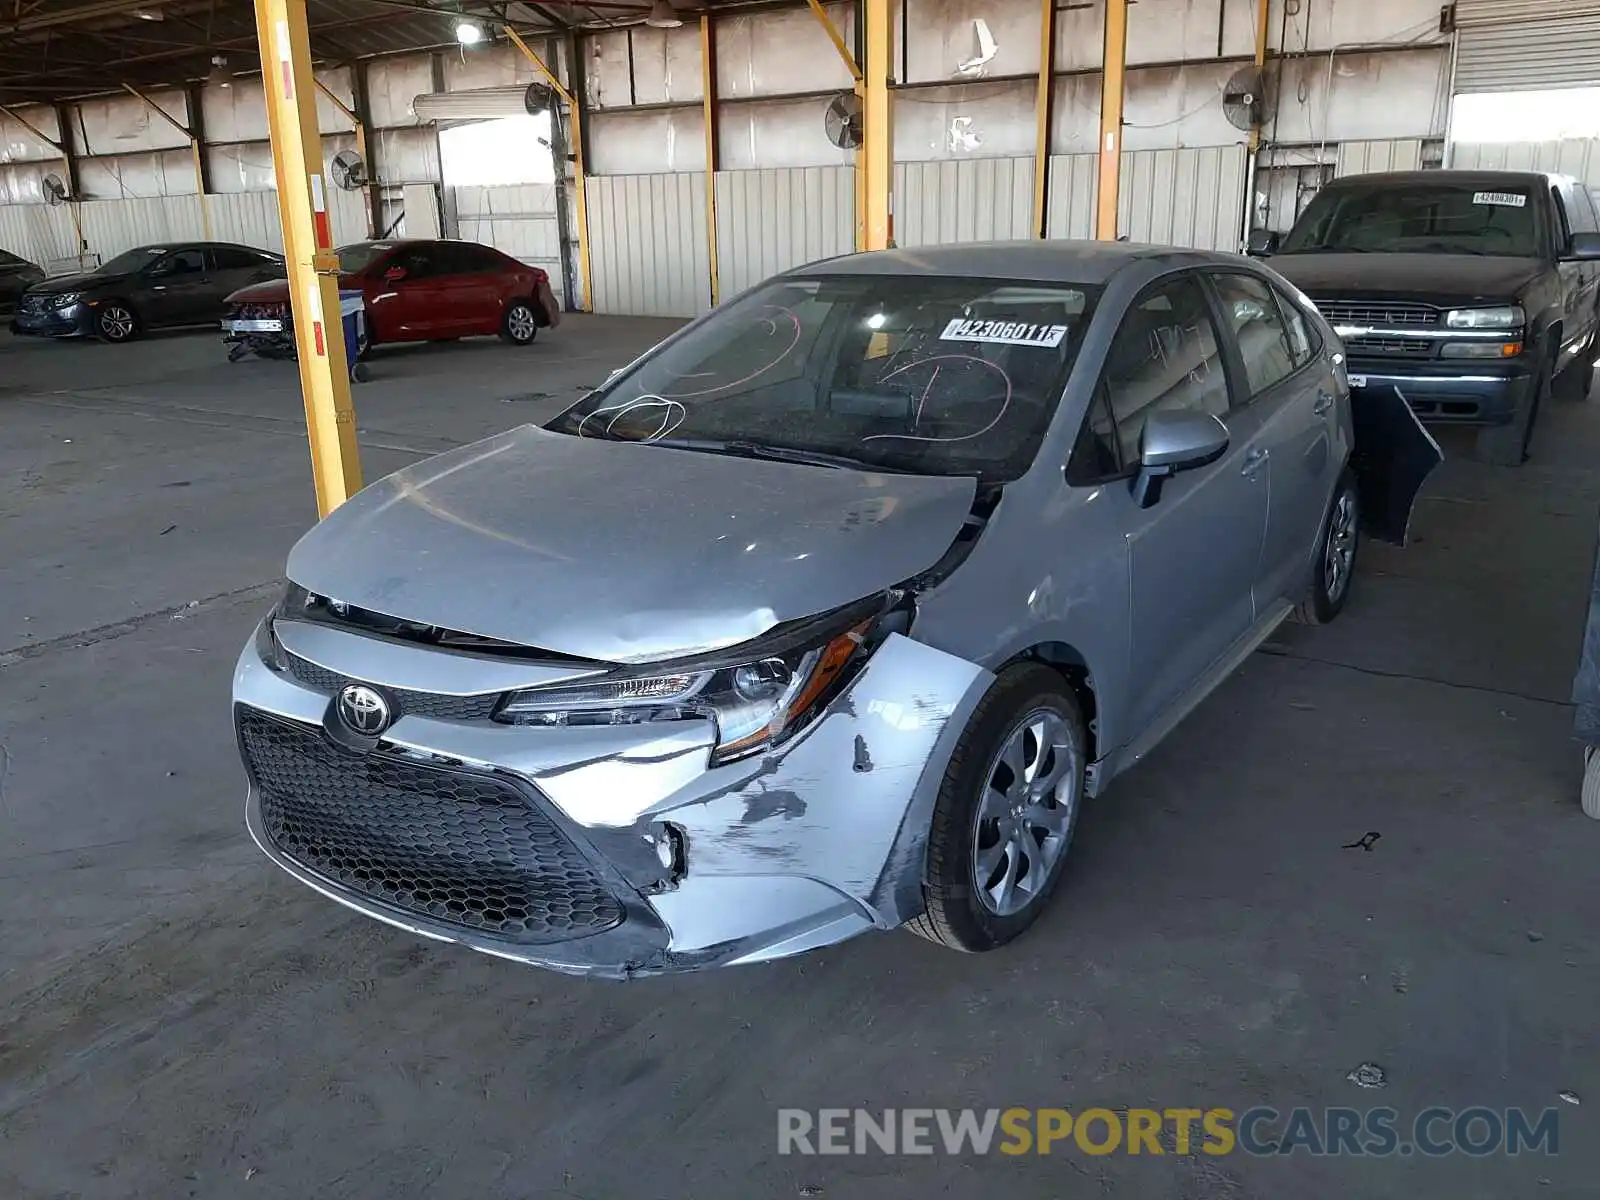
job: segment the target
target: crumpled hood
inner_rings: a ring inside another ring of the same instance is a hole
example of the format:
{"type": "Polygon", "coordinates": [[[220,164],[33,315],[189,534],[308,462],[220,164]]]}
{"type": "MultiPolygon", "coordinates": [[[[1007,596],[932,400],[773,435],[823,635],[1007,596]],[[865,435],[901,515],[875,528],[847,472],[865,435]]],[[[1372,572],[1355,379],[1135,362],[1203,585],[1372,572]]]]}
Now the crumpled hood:
{"type": "Polygon", "coordinates": [[[405,468],[362,491],[306,534],[290,553],[288,578],[314,592],[381,614],[580,657],[616,662],[651,661],[737,645],[781,623],[823,612],[878,592],[932,566],[950,546],[969,512],[976,485],[972,478],[899,475],[791,464],[556,434],[529,425],[405,468]]]}
{"type": "Polygon", "coordinates": [[[58,295],[75,291],[86,291],[124,282],[131,277],[126,274],[108,274],[87,272],[51,277],[34,284],[28,289],[31,294],[58,295]]]}
{"type": "Polygon", "coordinates": [[[1549,267],[1540,259],[1451,254],[1308,253],[1273,255],[1266,263],[1312,299],[1380,299],[1411,300],[1440,305],[1469,305],[1479,303],[1504,303],[1515,299],[1524,285],[1549,267]]]}

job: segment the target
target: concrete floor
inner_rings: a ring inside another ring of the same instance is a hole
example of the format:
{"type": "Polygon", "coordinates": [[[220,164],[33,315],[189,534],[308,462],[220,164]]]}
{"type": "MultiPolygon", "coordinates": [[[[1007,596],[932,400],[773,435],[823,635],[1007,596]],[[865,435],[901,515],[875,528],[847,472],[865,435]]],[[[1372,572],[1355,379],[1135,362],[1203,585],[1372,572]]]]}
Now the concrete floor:
{"type": "MultiPolygon", "coordinates": [[[[1083,818],[1070,874],[1041,927],[1000,954],[962,959],[905,934],[875,936],[785,964],[621,986],[543,974],[416,939],[346,913],[268,867],[247,840],[225,697],[233,659],[275,587],[287,547],[315,515],[293,370],[278,363],[226,364],[213,336],[173,336],[121,348],[23,343],[0,338],[0,989],[0,1197],[33,1198],[582,1198],[588,1200],[965,1197],[1327,1198],[1591,1197],[1600,1165],[1598,1003],[1599,828],[1581,817],[1569,695],[1600,506],[1600,406],[1557,406],[1520,472],[1451,461],[1429,489],[1408,551],[1369,547],[1350,611],[1331,629],[1286,631],[1083,818]],[[1408,1116],[1429,1105],[1561,1108],[1560,1156],[1384,1160],[1213,1157],[778,1158],[777,1107],[1254,1106],[1379,1104],[1408,1116]],[[1384,1066],[1387,1090],[1360,1091],[1345,1076],[1364,1061],[1384,1066]],[[1382,833],[1371,852],[1343,848],[1369,830],[1382,833]]],[[[666,332],[667,323],[574,318],[526,351],[483,342],[381,354],[356,394],[369,474],[553,410],[666,332]]]]}

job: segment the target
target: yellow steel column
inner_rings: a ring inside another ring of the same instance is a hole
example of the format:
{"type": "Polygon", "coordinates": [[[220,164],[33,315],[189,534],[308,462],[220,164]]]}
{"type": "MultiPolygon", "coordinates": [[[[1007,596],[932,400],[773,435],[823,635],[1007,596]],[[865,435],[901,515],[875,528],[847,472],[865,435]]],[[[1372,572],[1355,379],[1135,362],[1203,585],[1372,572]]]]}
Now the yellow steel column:
{"type": "Polygon", "coordinates": [[[1105,30],[1103,60],[1096,238],[1100,240],[1115,240],[1118,235],[1118,210],[1122,141],[1122,125],[1125,83],[1128,0],[1106,0],[1105,30]]]}
{"type": "Polygon", "coordinates": [[[865,60],[861,85],[863,105],[863,140],[858,156],[859,168],[862,172],[861,196],[865,211],[863,249],[880,250],[893,246],[893,161],[892,93],[889,84],[893,51],[893,0],[863,0],[861,7],[864,22],[865,60]]]}
{"type": "Polygon", "coordinates": [[[592,311],[590,240],[587,216],[581,106],[576,98],[510,26],[503,26],[503,30],[567,106],[570,116],[570,150],[573,160],[574,182],[574,197],[578,230],[579,270],[582,296],[580,307],[583,311],[592,311]]]}
{"type": "Polygon", "coordinates": [[[338,259],[332,248],[305,0],[255,0],[255,10],[301,381],[319,512],[325,516],[361,488],[362,479],[338,291],[338,259]]]}
{"type": "Polygon", "coordinates": [[[720,144],[716,95],[715,29],[710,14],[702,14],[700,22],[703,86],[703,116],[705,135],[706,181],[706,217],[708,246],[710,302],[714,306],[720,302],[720,291],[715,178],[720,165],[720,144]]]}
{"type": "Polygon", "coordinates": [[[1048,169],[1053,106],[1056,28],[1056,0],[1041,0],[1041,47],[1036,99],[1036,142],[1032,236],[1043,239],[1047,236],[1048,169]]]}
{"type": "Polygon", "coordinates": [[[142,92],[130,85],[124,84],[124,89],[142,102],[153,112],[189,140],[197,194],[200,205],[204,237],[208,242],[212,237],[212,228],[205,184],[205,176],[200,141],[191,128],[178,121],[142,92]]]}

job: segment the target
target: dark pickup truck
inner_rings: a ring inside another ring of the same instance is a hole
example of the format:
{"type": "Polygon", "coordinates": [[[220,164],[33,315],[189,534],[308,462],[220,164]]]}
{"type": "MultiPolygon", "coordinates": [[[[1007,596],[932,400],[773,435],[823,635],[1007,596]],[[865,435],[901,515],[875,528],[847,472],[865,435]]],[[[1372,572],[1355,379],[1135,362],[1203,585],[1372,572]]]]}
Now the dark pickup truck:
{"type": "Polygon", "coordinates": [[[1286,235],[1259,230],[1250,238],[1249,253],[1272,258],[1272,265],[1312,300],[1344,340],[1352,389],[1395,388],[1422,421],[1478,425],[1478,456],[1508,466],[1524,462],[1540,406],[1554,390],[1581,399],[1588,395],[1600,349],[1600,214],[1588,189],[1571,178],[1543,173],[1435,170],[1345,177],[1326,184],[1286,235]]]}

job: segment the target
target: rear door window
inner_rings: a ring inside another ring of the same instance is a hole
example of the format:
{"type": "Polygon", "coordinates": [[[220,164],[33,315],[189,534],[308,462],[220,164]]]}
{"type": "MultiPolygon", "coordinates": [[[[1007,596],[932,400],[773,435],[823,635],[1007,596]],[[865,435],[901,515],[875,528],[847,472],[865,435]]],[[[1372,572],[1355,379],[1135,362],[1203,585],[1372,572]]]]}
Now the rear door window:
{"type": "Polygon", "coordinates": [[[1224,311],[1242,358],[1252,397],[1260,394],[1292,374],[1309,356],[1297,363],[1289,332],[1271,287],[1256,277],[1234,272],[1221,272],[1213,276],[1224,311]]]}

